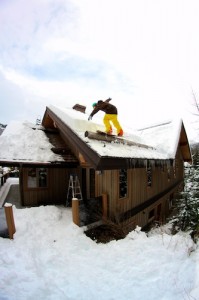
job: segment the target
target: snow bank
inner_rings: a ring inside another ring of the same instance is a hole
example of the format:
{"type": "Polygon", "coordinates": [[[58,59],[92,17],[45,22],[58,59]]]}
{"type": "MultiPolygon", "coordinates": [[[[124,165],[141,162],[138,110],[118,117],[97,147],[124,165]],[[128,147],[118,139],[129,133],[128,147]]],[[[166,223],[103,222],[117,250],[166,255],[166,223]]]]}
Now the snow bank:
{"type": "Polygon", "coordinates": [[[34,299],[85,300],[101,299],[108,300],[125,300],[129,299],[138,300],[168,300],[199,299],[199,251],[190,252],[194,245],[190,237],[184,234],[170,235],[165,231],[153,232],[148,236],[138,228],[130,233],[125,239],[104,244],[97,244],[83,233],[84,228],[80,228],[72,224],[71,208],[49,206],[35,208],[14,209],[16,231],[13,241],[0,238],[0,299],[9,300],[34,299]]]}

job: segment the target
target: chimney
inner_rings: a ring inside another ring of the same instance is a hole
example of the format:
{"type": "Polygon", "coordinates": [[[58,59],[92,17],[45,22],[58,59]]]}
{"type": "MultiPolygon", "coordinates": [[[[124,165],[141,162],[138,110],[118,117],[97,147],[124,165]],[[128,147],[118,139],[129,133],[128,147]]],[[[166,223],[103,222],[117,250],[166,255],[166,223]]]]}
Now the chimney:
{"type": "Polygon", "coordinates": [[[83,113],[85,113],[86,108],[87,107],[79,104],[75,104],[73,107],[73,109],[74,109],[83,113]]]}

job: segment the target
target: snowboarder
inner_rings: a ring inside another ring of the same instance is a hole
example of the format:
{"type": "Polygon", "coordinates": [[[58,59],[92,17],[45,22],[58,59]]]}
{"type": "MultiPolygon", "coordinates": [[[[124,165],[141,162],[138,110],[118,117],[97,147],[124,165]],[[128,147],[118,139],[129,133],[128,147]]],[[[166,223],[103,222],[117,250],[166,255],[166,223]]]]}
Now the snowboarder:
{"type": "Polygon", "coordinates": [[[97,102],[93,103],[93,110],[90,115],[88,119],[89,120],[91,120],[94,115],[99,111],[101,110],[101,111],[105,112],[105,114],[103,120],[106,129],[106,133],[111,134],[112,134],[112,129],[111,122],[117,130],[117,135],[119,136],[123,136],[123,130],[118,120],[117,115],[117,108],[113,105],[109,103],[109,102],[113,99],[109,98],[108,99],[104,101],[100,100],[97,102]]]}

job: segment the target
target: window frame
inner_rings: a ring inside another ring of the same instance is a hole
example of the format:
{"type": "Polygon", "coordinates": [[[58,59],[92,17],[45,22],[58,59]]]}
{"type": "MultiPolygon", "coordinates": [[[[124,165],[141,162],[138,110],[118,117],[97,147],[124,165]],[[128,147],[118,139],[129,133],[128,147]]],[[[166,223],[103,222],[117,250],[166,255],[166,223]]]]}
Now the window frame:
{"type": "Polygon", "coordinates": [[[118,174],[118,189],[119,199],[124,199],[128,197],[128,170],[126,169],[119,169],[118,174]],[[121,190],[124,189],[125,191],[124,195],[123,195],[121,190]],[[121,179],[124,177],[125,175],[125,179],[121,179]],[[126,185],[122,187],[121,185],[126,185]],[[123,172],[123,174],[120,173],[123,172]]]}
{"type": "Polygon", "coordinates": [[[148,165],[146,169],[146,176],[147,188],[152,188],[153,180],[153,171],[152,166],[148,165]]]}
{"type": "Polygon", "coordinates": [[[49,185],[49,175],[48,168],[42,167],[32,167],[34,168],[29,168],[27,169],[27,173],[26,188],[29,190],[38,190],[47,189],[49,185]],[[46,176],[46,180],[45,178],[46,185],[43,186],[39,183],[41,182],[40,179],[41,178],[40,174],[41,170],[45,170],[46,176]],[[29,173],[30,171],[35,172],[35,176],[33,177],[32,175],[32,177],[36,179],[33,182],[33,186],[29,185],[29,180],[30,178],[29,173]]]}

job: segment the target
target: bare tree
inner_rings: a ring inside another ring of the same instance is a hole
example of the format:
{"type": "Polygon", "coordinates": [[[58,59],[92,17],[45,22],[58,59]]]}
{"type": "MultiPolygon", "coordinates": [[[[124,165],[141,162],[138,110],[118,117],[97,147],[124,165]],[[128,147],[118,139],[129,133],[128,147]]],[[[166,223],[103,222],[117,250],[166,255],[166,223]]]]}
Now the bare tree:
{"type": "Polygon", "coordinates": [[[196,113],[192,113],[195,115],[199,117],[199,101],[196,96],[195,92],[194,92],[192,88],[192,94],[194,102],[194,106],[196,109],[196,113]]]}

